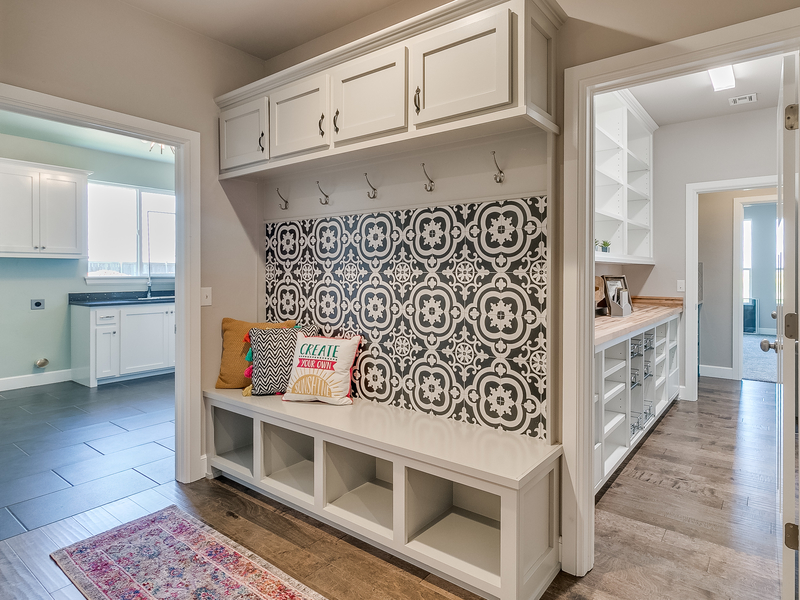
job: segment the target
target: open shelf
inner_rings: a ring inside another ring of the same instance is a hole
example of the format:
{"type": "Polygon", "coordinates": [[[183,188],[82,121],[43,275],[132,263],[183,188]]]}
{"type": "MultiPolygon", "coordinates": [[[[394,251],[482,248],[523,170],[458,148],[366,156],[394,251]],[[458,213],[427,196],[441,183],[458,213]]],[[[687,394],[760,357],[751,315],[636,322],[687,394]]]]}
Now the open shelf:
{"type": "Polygon", "coordinates": [[[610,411],[604,411],[604,436],[607,437],[613,433],[616,428],[620,426],[625,419],[625,413],[617,413],[610,411]]]}
{"type": "Polygon", "coordinates": [[[655,384],[655,387],[658,388],[664,384],[666,380],[666,376],[661,375],[658,379],[657,377],[655,384]]]}
{"type": "Polygon", "coordinates": [[[390,462],[338,445],[325,442],[325,511],[340,517],[389,539],[393,538],[393,466],[390,462]]]}
{"type": "Polygon", "coordinates": [[[626,387],[624,382],[604,381],[604,392],[603,399],[604,403],[605,403],[614,398],[622,392],[626,387]]]}
{"type": "Polygon", "coordinates": [[[246,476],[252,477],[254,460],[253,449],[253,418],[217,407],[215,407],[213,413],[214,456],[212,458],[212,464],[216,462],[246,476]]]}
{"type": "Polygon", "coordinates": [[[611,473],[616,467],[618,462],[623,458],[628,448],[624,445],[618,445],[610,448],[610,452],[607,456],[604,462],[604,473],[607,474],[611,473]]]}
{"type": "Polygon", "coordinates": [[[605,369],[603,373],[603,379],[610,376],[622,369],[627,365],[625,360],[612,359],[607,357],[605,359],[605,369]]]}
{"type": "Polygon", "coordinates": [[[274,425],[262,422],[263,464],[262,480],[267,484],[271,484],[312,504],[314,503],[314,441],[312,437],[274,425]]]}
{"type": "Polygon", "coordinates": [[[406,510],[407,546],[434,559],[477,577],[493,585],[500,585],[500,496],[410,468],[406,472],[406,510]]]}

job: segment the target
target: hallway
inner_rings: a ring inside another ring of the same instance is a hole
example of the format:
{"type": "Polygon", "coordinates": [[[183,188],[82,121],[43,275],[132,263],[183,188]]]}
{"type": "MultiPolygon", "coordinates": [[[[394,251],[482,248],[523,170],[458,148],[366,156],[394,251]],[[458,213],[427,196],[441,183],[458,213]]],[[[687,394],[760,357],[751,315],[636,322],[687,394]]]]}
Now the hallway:
{"type": "Polygon", "coordinates": [[[567,599],[638,600],[643,598],[767,600],[779,597],[778,532],[776,473],[775,385],[761,382],[700,378],[698,403],[677,401],[607,487],[596,505],[595,567],[584,579],[560,574],[544,596],[544,600],[567,599]]]}

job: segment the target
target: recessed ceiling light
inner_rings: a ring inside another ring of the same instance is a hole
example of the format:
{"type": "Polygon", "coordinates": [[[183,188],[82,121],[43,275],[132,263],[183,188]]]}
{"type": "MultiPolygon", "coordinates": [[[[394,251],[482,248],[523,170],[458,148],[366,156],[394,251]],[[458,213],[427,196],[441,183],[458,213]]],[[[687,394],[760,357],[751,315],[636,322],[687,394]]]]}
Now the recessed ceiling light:
{"type": "Polygon", "coordinates": [[[719,91],[734,88],[736,84],[733,68],[731,65],[708,70],[714,90],[715,91],[719,91]]]}

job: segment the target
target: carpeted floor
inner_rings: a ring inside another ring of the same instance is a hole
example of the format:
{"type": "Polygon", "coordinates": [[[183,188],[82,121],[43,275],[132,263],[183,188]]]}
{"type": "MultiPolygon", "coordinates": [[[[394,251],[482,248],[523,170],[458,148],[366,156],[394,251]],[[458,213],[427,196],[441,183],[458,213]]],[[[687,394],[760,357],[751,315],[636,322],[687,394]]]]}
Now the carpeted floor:
{"type": "Polygon", "coordinates": [[[760,334],[748,334],[746,332],[743,336],[743,370],[742,374],[744,379],[768,382],[777,382],[777,355],[772,351],[766,353],[761,350],[759,346],[762,339],[767,339],[771,342],[775,341],[775,336],[771,336],[760,334]]]}

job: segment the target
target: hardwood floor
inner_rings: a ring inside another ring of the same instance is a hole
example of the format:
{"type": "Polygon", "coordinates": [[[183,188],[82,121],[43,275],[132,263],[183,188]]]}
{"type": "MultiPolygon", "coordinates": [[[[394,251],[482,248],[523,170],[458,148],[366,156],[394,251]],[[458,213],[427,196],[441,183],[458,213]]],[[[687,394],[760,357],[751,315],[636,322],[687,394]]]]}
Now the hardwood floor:
{"type": "Polygon", "coordinates": [[[673,599],[776,599],[780,597],[778,562],[779,547],[776,478],[775,384],[700,378],[698,402],[676,402],[606,488],[596,505],[596,552],[594,569],[582,579],[561,573],[544,596],[544,600],[630,600],[646,598],[673,599]]]}
{"type": "MultiPolygon", "coordinates": [[[[596,507],[596,560],[594,569],[583,579],[560,574],[543,598],[547,600],[720,599],[778,598],[778,548],[775,479],[775,397],[773,384],[701,379],[699,402],[677,402],[605,490],[596,507]]],[[[83,598],[48,557],[51,551],[174,503],[332,600],[477,599],[475,595],[224,478],[183,485],[171,480],[147,489],[53,522],[0,542],[0,600],[83,598]]],[[[109,455],[130,450],[124,442],[108,442],[109,455]]],[[[151,470],[138,468],[149,478],[160,471],[156,460],[151,470]]],[[[138,415],[137,426],[152,427],[149,417],[138,415]]],[[[74,477],[85,476],[85,469],[74,467],[74,477]]]]}

